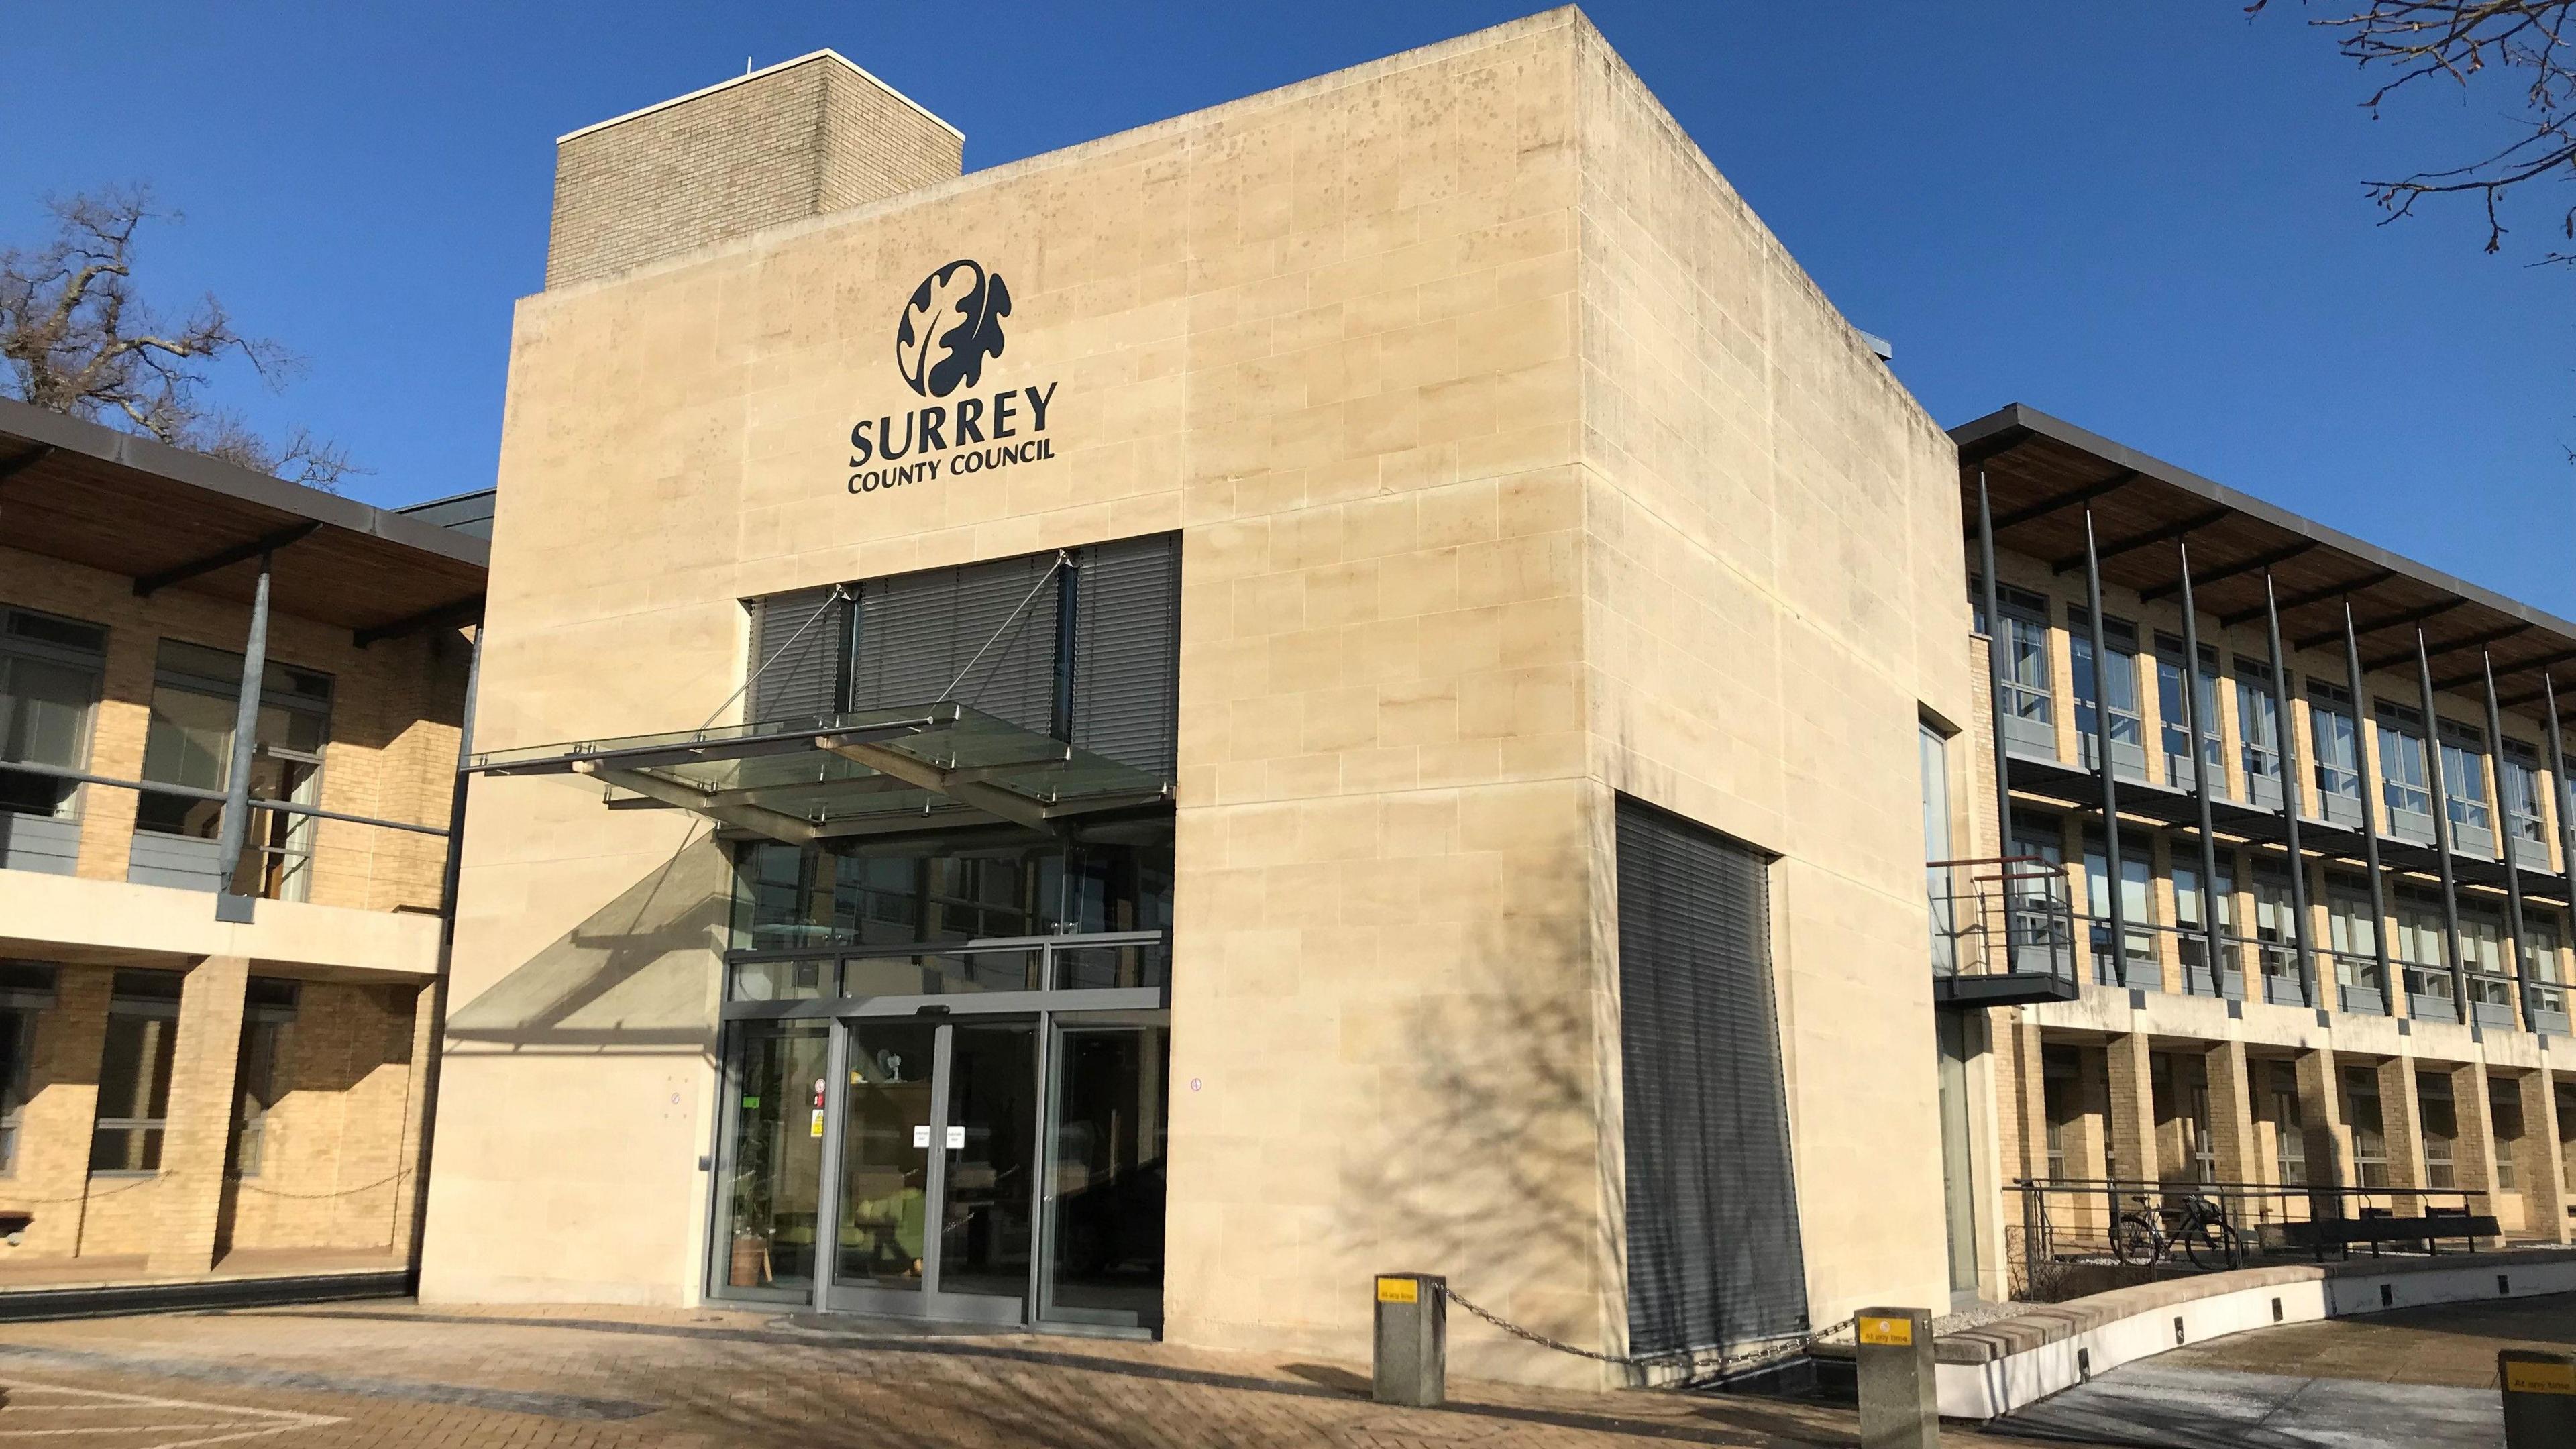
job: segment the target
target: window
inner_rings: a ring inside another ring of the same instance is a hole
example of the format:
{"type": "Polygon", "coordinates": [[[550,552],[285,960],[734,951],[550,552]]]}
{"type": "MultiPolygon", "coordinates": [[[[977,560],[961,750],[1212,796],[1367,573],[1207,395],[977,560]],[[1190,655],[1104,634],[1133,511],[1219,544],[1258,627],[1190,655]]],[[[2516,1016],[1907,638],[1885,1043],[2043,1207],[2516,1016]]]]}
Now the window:
{"type": "Polygon", "coordinates": [[[1930,946],[1934,971],[1945,974],[1956,972],[1956,904],[1949,880],[1949,867],[1931,868],[1929,864],[1951,859],[1951,826],[1945,737],[1928,723],[1918,722],[1918,767],[1930,918],[1930,946]]]}
{"type": "Polygon", "coordinates": [[[2281,773],[2281,733],[2277,703],[2272,694],[2270,667],[2240,657],[2236,662],[2242,767],[2258,803],[2278,804],[2281,773]]]}
{"type": "MultiPolygon", "coordinates": [[[[143,777],[148,782],[182,787],[180,791],[140,791],[137,830],[204,840],[219,839],[222,802],[210,796],[227,789],[239,695],[242,656],[166,639],[160,645],[147,733],[143,777]]],[[[273,662],[264,669],[249,787],[250,798],[318,806],[323,751],[328,735],[333,683],[328,675],[273,662]]],[[[209,862],[237,893],[289,900],[308,899],[315,819],[311,815],[256,809],[238,862],[209,862]]]]}
{"type": "MultiPolygon", "coordinates": [[[[2190,728],[2186,724],[2186,681],[2182,664],[2183,644],[2179,638],[2160,634],[2157,639],[2158,686],[2163,745],[2169,779],[2179,785],[2190,785],[2196,780],[2190,728]]],[[[2219,718],[2219,675],[2215,649],[2201,646],[2198,672],[2199,762],[2210,770],[2213,790],[2223,788],[2224,754],[2219,718]]]]}
{"type": "Polygon", "coordinates": [[[287,1089],[289,1045],[299,999],[299,985],[292,980],[252,977],[247,984],[242,1039],[236,1078],[237,1106],[233,1147],[234,1173],[244,1177],[258,1176],[277,1147],[270,1115],[287,1089]]]}
{"type": "MultiPolygon", "coordinates": [[[[2154,987],[2159,980],[2153,930],[2155,921],[2152,871],[2145,846],[2133,830],[2125,835],[2122,844],[2121,904],[2126,932],[2125,954],[2129,973],[2127,984],[2154,987]]],[[[2098,981],[2107,985],[2117,980],[2110,958],[2109,875],[2104,837],[2088,830],[2086,837],[2085,872],[2088,910],[2092,923],[2091,935],[2098,981]]]]}
{"type": "MultiPolygon", "coordinates": [[[[2378,962],[2378,921],[2365,884],[2346,876],[2330,875],[2328,885],[2329,929],[2338,985],[2346,992],[2361,990],[2376,994],[2385,990],[2378,962]]],[[[2366,997],[2359,1005],[2346,998],[2344,1009],[2379,1009],[2380,1000],[2366,997]]]]}
{"type": "Polygon", "coordinates": [[[77,782],[51,772],[80,772],[86,770],[92,712],[99,696],[107,633],[102,627],[20,609],[0,608],[0,811],[68,819],[76,813],[77,782]],[[34,766],[38,769],[9,769],[8,765],[34,766]]]}
{"type": "Polygon", "coordinates": [[[2555,1085],[2560,1156],[2563,1183],[2566,1188],[2576,1188],[2576,1085],[2561,1083],[2555,1085]]]}
{"type": "Polygon", "coordinates": [[[2526,900],[2524,942],[2526,989],[2536,1010],[2563,1014],[2566,1009],[2564,993],[2558,987],[2561,977],[2559,954],[2561,937],[2556,922],[2557,913],[2534,900],[2526,900]]]}
{"type": "MultiPolygon", "coordinates": [[[[2186,841],[2176,841],[2171,872],[2177,906],[2178,952],[2185,967],[2198,983],[2198,989],[2214,989],[2218,984],[2209,977],[2208,943],[2205,933],[2210,918],[2205,915],[2198,854],[2186,841]],[[2194,863],[2183,863],[2188,854],[2194,863]]],[[[2222,852],[2214,899],[2215,919],[2222,938],[2233,935],[2233,879],[2222,852]]],[[[2222,959],[2230,971],[2241,971],[2233,955],[2233,947],[2222,940],[2222,959]]]]}
{"type": "Polygon", "coordinates": [[[2267,1064],[2270,1092],[2270,1117],[2274,1133],[2276,1181],[2281,1186],[2305,1186],[2308,1182],[2305,1134],[2297,1087],[2295,1065],[2278,1061],[2267,1064]]]}
{"type": "Polygon", "coordinates": [[[118,970],[115,975],[101,1064],[90,1164],[92,1172],[157,1172],[161,1160],[183,976],[175,971],[118,970]]]}
{"type": "Polygon", "coordinates": [[[54,1004],[56,969],[48,964],[0,962],[0,1173],[15,1172],[24,1111],[30,1090],[32,1062],[40,1013],[54,1004]]]}
{"type": "Polygon", "coordinates": [[[2450,823],[2458,835],[2452,842],[2455,848],[2472,848],[2482,854],[2492,850],[2492,819],[2487,796],[2483,732],[2474,727],[2445,720],[2439,726],[2444,787],[2450,823]]]}
{"type": "Polygon", "coordinates": [[[2496,1165],[2495,1187],[2501,1191],[2520,1191],[2516,1159],[2525,1130],[2520,1093],[2517,1083],[2501,1078],[2489,1078],[2490,1118],[2496,1165]]]}
{"type": "Polygon", "coordinates": [[[840,842],[831,850],[769,842],[747,843],[737,851],[734,939],[738,949],[783,950],[812,946],[960,943],[979,938],[1168,930],[1171,921],[1173,826],[1169,816],[1118,827],[1100,827],[1075,846],[1036,843],[840,842]]]}
{"type": "Polygon", "coordinates": [[[2410,1014],[2455,1018],[2452,981],[2448,973],[2448,955],[2442,943],[2444,928],[2438,905],[2419,901],[2401,901],[2396,908],[2396,931],[2393,938],[2394,954],[2401,963],[2404,988],[2417,1001],[2410,1014]]]}
{"type": "Polygon", "coordinates": [[[2503,918],[2465,907],[2460,911],[2461,957],[2471,1001],[2488,1009],[2487,1018],[2494,1021],[2500,1011],[2503,1020],[2510,1021],[2511,996],[2510,977],[2504,946],[2505,932],[2503,918]]]}
{"type": "Polygon", "coordinates": [[[2361,761],[2357,728],[2348,691],[2313,680],[2308,683],[2310,732],[2315,754],[2314,777],[2320,798],[2328,803],[2328,813],[2333,816],[2332,801],[2343,800],[2357,803],[2361,798],[2361,761]]]}
{"type": "Polygon", "coordinates": [[[2430,779],[2420,714],[2398,706],[2383,704],[2378,708],[2379,758],[2386,807],[2394,816],[2404,814],[2420,818],[2420,828],[2411,821],[2392,821],[2396,825],[2429,833],[2431,808],[2430,779]]]}
{"type": "Polygon", "coordinates": [[[2529,747],[2507,739],[2498,762],[2500,793],[2508,833],[2519,858],[2525,863],[2543,865],[2547,862],[2547,832],[2542,806],[2542,792],[2537,759],[2529,747]]]}
{"type": "Polygon", "coordinates": [[[2297,922],[2288,876],[2258,868],[2253,884],[2255,934],[2268,1001],[2298,1002],[2300,967],[2296,956],[2297,922]]]}
{"type": "Polygon", "coordinates": [[[2448,1074],[2420,1073],[2417,1078],[2421,1120],[2426,1188],[2452,1189],[2457,1187],[2454,1153],[2458,1130],[2456,1112],[2448,1074]]]}
{"type": "MultiPolygon", "coordinates": [[[[2004,615],[2005,632],[1997,641],[2003,662],[2003,707],[2008,733],[2024,734],[2034,741],[2048,733],[2054,717],[2049,661],[2048,599],[2044,596],[2008,585],[1998,585],[1998,601],[2004,615]],[[2015,722],[2024,722],[2024,728],[2015,729],[2015,722]]],[[[1984,632],[1982,580],[1971,578],[1971,591],[1980,630],[1984,632]]]]}
{"type": "MultiPolygon", "coordinates": [[[[2143,729],[2135,658],[2136,640],[2134,625],[2106,617],[2103,623],[2108,665],[2102,672],[2106,703],[2107,737],[2114,750],[2143,750],[2143,729]]],[[[2094,736],[2096,695],[2089,614],[2081,607],[2069,606],[2070,646],[2078,737],[2089,742],[2094,736]]]]}
{"type": "Polygon", "coordinates": [[[2065,1181],[2068,1177],[2068,1134],[2081,1115],[2080,1100],[2079,1063],[2072,1052],[2058,1047],[2043,1050],[2043,1083],[2047,1172],[2051,1181],[2065,1181]]]}
{"type": "Polygon", "coordinates": [[[2388,1163],[2377,1071],[2366,1067],[2352,1067],[2345,1070],[2344,1092],[2347,1115],[2351,1127],[2356,1186],[2381,1189],[2389,1185],[2388,1163]]]}

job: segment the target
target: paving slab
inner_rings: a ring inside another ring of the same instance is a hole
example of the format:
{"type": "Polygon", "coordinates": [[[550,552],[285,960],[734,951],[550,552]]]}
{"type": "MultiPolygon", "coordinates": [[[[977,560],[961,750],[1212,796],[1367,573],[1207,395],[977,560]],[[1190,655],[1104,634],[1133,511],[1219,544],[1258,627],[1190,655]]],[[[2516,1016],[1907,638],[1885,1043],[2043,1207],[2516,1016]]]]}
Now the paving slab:
{"type": "Polygon", "coordinates": [[[2151,1360],[2122,1367],[1999,1421],[1993,1428],[2023,1437],[2165,1449],[2494,1449],[2503,1434],[2499,1399],[2491,1390],[2358,1379],[2319,1378],[2181,1366],[2151,1360]]]}
{"type": "MultiPolygon", "coordinates": [[[[1548,1390],[1452,1379],[1450,1406],[1410,1410],[1370,1402],[1366,1365],[1020,1332],[927,1333],[890,1324],[757,1313],[591,1307],[477,1310],[398,1303],[0,1324],[0,1442],[82,1449],[179,1449],[219,1443],[266,1449],[464,1449],[713,1449],[734,1444],[774,1449],[1201,1449],[1422,1448],[1473,1443],[1528,1449],[1600,1449],[1667,1444],[1783,1449],[1854,1444],[1857,1424],[1850,1410],[1819,1404],[1672,1392],[1548,1390]]],[[[2010,1441],[1952,1427],[1944,1449],[1989,1449],[2010,1441]]]]}

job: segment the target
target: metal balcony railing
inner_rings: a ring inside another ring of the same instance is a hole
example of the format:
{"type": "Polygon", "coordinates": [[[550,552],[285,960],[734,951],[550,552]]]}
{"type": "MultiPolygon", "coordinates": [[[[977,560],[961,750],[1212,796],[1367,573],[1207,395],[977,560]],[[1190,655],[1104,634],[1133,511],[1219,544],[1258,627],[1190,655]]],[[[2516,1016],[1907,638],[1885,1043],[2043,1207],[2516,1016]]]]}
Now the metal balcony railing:
{"type": "Polygon", "coordinates": [[[1927,870],[1936,1001],[1979,1006],[2075,999],[2080,993],[2075,972],[2074,916],[2065,867],[2034,855],[1931,862],[1927,870]]]}

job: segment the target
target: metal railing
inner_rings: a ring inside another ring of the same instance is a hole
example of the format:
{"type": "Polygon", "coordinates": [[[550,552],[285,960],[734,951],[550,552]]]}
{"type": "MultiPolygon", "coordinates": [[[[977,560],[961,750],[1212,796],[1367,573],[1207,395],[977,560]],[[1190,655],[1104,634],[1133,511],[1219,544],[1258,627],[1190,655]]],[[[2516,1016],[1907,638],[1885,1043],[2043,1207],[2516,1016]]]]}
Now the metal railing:
{"type": "MultiPolygon", "coordinates": [[[[2439,1255],[2446,1241],[2474,1250],[2477,1238],[2496,1236],[2492,1221],[2483,1221],[2488,1194],[2484,1190],[2414,1186],[2342,1186],[2101,1178],[2018,1179],[2004,1189],[2019,1199],[2019,1239],[2014,1256],[2026,1290],[2041,1291],[2069,1267],[2127,1261],[2118,1250],[2123,1218],[2149,1212],[2170,1225],[2194,1198],[2210,1201],[2241,1247],[2244,1260],[2298,1255],[2323,1262],[2330,1251],[2346,1257],[2357,1243],[2376,1256],[2390,1251],[2439,1255]]],[[[2178,1242],[2155,1266],[2205,1272],[2234,1264],[2197,1261],[2178,1242]]]]}
{"type": "Polygon", "coordinates": [[[1935,975],[2024,975],[2073,980],[2075,953],[2074,915],[2065,867],[2035,855],[1936,861],[1927,865],[1935,975]]]}

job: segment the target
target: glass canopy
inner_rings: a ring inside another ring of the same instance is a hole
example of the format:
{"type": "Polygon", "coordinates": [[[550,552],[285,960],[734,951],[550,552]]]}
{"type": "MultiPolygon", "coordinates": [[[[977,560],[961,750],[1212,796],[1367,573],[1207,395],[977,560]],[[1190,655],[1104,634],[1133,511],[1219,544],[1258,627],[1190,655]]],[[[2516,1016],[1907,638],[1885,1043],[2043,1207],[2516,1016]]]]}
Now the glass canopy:
{"type": "Polygon", "coordinates": [[[472,756],[467,771],[487,775],[575,775],[779,840],[795,843],[916,826],[925,814],[968,811],[1045,830],[1077,815],[1169,798],[1171,781],[952,701],[925,706],[817,716],[495,751],[472,756]]]}

